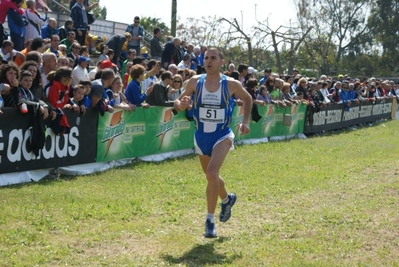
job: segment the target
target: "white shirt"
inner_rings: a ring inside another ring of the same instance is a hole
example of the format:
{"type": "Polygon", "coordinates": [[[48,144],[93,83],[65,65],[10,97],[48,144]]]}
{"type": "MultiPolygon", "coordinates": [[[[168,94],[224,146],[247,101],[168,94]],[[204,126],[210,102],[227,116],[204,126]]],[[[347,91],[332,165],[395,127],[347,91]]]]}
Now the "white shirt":
{"type": "Polygon", "coordinates": [[[78,65],[73,69],[72,73],[73,81],[72,80],[72,85],[75,86],[82,80],[90,80],[89,77],[89,75],[86,68],[84,69],[79,65],[78,65]]]}
{"type": "Polygon", "coordinates": [[[1,47],[0,49],[0,53],[2,56],[3,60],[8,61],[10,61],[10,59],[13,60],[13,57],[17,55],[17,50],[13,49],[12,52],[12,56],[11,53],[5,53],[2,49],[1,47]]]}

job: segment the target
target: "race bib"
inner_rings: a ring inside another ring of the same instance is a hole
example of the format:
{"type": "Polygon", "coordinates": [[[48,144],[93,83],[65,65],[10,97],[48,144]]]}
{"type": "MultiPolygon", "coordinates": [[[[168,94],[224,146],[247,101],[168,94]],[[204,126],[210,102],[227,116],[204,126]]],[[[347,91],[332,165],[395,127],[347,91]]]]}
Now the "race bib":
{"type": "Polygon", "coordinates": [[[201,122],[224,123],[225,114],[225,110],[223,106],[217,105],[212,105],[202,104],[199,109],[199,114],[200,120],[201,122]]]}

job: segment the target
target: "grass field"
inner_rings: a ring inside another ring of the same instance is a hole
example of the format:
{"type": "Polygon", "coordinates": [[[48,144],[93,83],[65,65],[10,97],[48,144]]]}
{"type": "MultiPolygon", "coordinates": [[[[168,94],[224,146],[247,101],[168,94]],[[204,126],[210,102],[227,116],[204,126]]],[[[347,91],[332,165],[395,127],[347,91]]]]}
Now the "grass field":
{"type": "Polygon", "coordinates": [[[239,146],[229,154],[221,171],[229,190],[237,193],[238,199],[231,218],[227,223],[217,223],[218,239],[203,239],[205,211],[205,181],[197,157],[191,156],[158,163],[136,163],[97,174],[75,177],[64,177],[60,179],[0,188],[0,266],[399,266],[399,152],[398,132],[399,120],[338,134],[298,140],[239,146]]]}

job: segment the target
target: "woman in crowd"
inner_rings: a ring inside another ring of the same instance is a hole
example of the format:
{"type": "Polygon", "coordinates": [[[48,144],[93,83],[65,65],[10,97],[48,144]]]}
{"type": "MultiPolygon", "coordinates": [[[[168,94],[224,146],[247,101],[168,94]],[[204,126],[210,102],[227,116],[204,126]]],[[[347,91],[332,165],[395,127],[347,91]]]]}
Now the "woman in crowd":
{"type": "Polygon", "coordinates": [[[10,86],[10,90],[4,91],[2,91],[2,96],[4,104],[4,107],[15,107],[17,106],[19,97],[18,96],[18,91],[20,72],[18,66],[11,62],[7,63],[9,64],[5,64],[1,65],[0,74],[0,84],[7,84],[10,86]]]}
{"type": "Polygon", "coordinates": [[[109,98],[109,99],[113,99],[114,103],[114,108],[119,108],[128,111],[135,110],[136,106],[132,104],[128,103],[128,101],[122,91],[123,87],[122,79],[118,76],[116,76],[113,81],[111,85],[111,88],[107,90],[107,94],[109,98]]]}
{"type": "Polygon", "coordinates": [[[179,74],[175,74],[172,79],[173,79],[173,83],[172,87],[169,87],[168,95],[168,99],[173,101],[181,94],[182,90],[183,79],[181,75],[179,74]]]}

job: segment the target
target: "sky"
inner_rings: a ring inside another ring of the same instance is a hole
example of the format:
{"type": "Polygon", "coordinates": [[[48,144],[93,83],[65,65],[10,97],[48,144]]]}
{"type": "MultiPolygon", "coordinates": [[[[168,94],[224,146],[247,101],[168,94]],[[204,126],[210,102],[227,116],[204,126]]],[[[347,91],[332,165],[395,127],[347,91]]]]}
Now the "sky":
{"type": "MultiPolygon", "coordinates": [[[[280,25],[289,26],[291,17],[293,25],[296,20],[296,12],[293,0],[277,0],[279,1],[264,0],[177,0],[177,17],[180,23],[184,23],[188,17],[201,18],[202,16],[206,17],[210,16],[223,17],[230,20],[236,18],[239,23],[243,21],[243,28],[247,29],[256,25],[255,13],[258,21],[264,21],[269,17],[269,26],[275,31],[280,25]],[[255,4],[257,12],[255,12],[255,4]]],[[[107,20],[125,23],[133,23],[133,16],[158,18],[170,28],[171,14],[171,0],[99,0],[102,7],[107,7],[107,20]],[[119,3],[117,7],[113,7],[115,3],[119,3]]],[[[93,0],[89,3],[95,2],[93,0]]]]}

